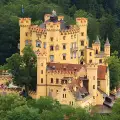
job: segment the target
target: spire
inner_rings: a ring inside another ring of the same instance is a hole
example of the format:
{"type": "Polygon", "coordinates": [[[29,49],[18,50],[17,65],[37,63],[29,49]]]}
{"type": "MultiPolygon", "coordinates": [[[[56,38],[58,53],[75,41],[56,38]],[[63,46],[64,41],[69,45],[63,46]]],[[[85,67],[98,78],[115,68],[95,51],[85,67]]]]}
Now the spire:
{"type": "Polygon", "coordinates": [[[57,15],[55,10],[52,11],[52,16],[57,16],[57,15]]]}
{"type": "Polygon", "coordinates": [[[100,41],[98,35],[95,42],[95,43],[100,44],[100,41]]]}
{"type": "Polygon", "coordinates": [[[107,36],[107,38],[105,44],[106,46],[110,46],[109,40],[107,36]]]}

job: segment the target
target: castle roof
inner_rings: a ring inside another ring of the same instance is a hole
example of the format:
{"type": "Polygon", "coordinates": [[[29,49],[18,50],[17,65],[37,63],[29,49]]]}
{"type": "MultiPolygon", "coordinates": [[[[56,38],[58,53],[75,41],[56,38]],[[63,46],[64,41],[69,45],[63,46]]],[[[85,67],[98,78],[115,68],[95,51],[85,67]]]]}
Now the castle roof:
{"type": "Polygon", "coordinates": [[[109,40],[107,36],[107,38],[105,44],[105,46],[110,46],[109,40]]]}
{"type": "Polygon", "coordinates": [[[49,70],[54,70],[67,71],[76,71],[74,72],[78,71],[83,67],[85,67],[85,65],[78,64],[74,64],[62,63],[49,63],[48,62],[47,67],[49,70]]]}
{"type": "Polygon", "coordinates": [[[95,44],[100,44],[100,41],[98,35],[95,42],[95,44]]]}
{"type": "Polygon", "coordinates": [[[107,66],[100,65],[99,64],[97,73],[98,75],[97,74],[98,80],[105,80],[105,76],[107,71],[107,66]]]}

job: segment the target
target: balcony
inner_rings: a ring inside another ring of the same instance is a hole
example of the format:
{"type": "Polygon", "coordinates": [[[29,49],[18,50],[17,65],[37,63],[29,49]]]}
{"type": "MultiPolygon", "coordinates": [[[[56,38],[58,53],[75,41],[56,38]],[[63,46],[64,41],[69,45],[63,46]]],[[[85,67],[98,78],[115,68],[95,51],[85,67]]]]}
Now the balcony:
{"type": "Polygon", "coordinates": [[[70,48],[70,51],[73,52],[78,50],[78,47],[73,47],[75,48],[70,48]]]}

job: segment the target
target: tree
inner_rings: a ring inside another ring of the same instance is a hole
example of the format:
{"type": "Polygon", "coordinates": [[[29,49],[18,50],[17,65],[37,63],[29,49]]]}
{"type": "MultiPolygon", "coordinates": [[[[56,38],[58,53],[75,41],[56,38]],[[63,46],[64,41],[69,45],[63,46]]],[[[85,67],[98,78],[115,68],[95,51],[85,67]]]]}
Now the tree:
{"type": "Polygon", "coordinates": [[[107,62],[109,67],[110,73],[110,88],[113,89],[120,84],[120,60],[118,56],[118,52],[116,51],[110,55],[112,56],[108,58],[107,58],[106,62],[107,62]]]}
{"type": "Polygon", "coordinates": [[[26,100],[24,98],[17,95],[11,94],[7,95],[0,95],[0,105],[1,103],[0,108],[0,118],[5,118],[7,114],[8,111],[12,111],[10,110],[17,108],[15,107],[23,106],[27,104],[26,100]]]}
{"type": "Polygon", "coordinates": [[[39,114],[37,109],[29,108],[29,107],[25,105],[26,106],[21,106],[16,108],[12,110],[7,112],[6,120],[14,120],[12,119],[17,120],[40,120],[40,114],[39,114]]]}
{"type": "Polygon", "coordinates": [[[17,53],[12,55],[11,57],[7,59],[7,66],[10,72],[13,76],[13,82],[18,85],[23,87],[24,86],[25,86],[26,94],[28,95],[29,88],[33,88],[31,87],[34,80],[34,84],[36,84],[36,79],[37,81],[36,75],[37,77],[36,72],[36,56],[34,52],[30,46],[26,46],[28,47],[25,47],[23,51],[21,52],[23,52],[23,56],[21,56],[17,53]]]}

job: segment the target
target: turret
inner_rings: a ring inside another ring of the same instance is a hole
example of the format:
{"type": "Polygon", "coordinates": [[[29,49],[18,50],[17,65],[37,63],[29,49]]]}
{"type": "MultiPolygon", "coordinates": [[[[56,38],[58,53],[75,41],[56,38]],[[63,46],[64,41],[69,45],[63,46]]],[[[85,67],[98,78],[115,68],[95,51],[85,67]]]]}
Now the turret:
{"type": "Polygon", "coordinates": [[[21,51],[24,49],[25,45],[25,40],[28,40],[28,36],[29,28],[31,25],[31,18],[20,18],[19,20],[20,32],[20,53],[22,56],[22,52],[21,51]]]}
{"type": "Polygon", "coordinates": [[[87,76],[89,80],[89,86],[88,90],[90,94],[91,96],[92,94],[93,100],[93,104],[96,105],[97,89],[97,71],[98,67],[97,64],[87,64],[87,76]]]}
{"type": "Polygon", "coordinates": [[[97,36],[96,40],[92,45],[93,50],[94,48],[95,54],[98,54],[101,50],[101,46],[100,41],[98,36],[97,36]]]}
{"type": "Polygon", "coordinates": [[[46,76],[46,72],[47,62],[47,53],[45,49],[41,48],[36,51],[37,59],[37,96],[36,97],[37,99],[41,97],[42,96],[47,96],[47,83],[46,78],[47,80],[46,76]]]}
{"type": "Polygon", "coordinates": [[[104,52],[107,57],[111,56],[110,55],[110,45],[108,37],[107,37],[104,47],[104,52]]]}

